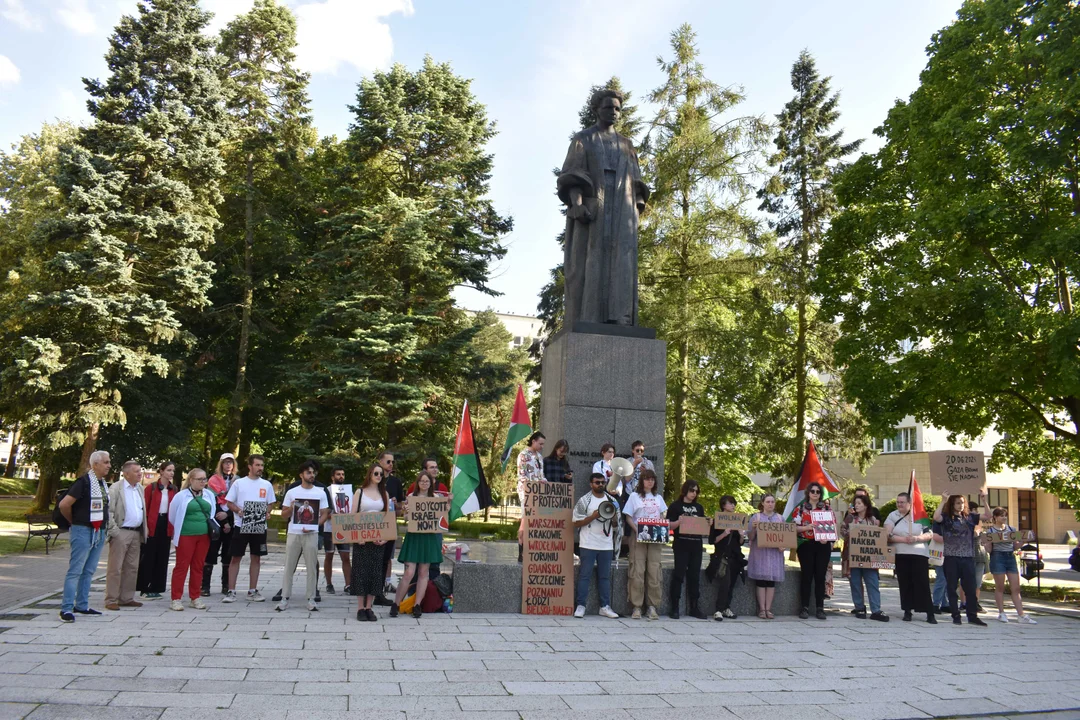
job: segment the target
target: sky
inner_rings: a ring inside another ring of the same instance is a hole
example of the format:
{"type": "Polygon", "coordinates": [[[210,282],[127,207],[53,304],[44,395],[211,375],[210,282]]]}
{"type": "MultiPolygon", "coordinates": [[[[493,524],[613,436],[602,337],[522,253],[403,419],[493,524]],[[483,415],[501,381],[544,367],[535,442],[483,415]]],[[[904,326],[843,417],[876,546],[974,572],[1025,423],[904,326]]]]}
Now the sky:
{"type": "MultiPolygon", "coordinates": [[[[490,194],[499,213],[513,217],[515,230],[504,239],[508,254],[493,266],[490,286],[503,294],[495,298],[469,290],[458,291],[458,302],[467,308],[535,315],[538,293],[562,255],[555,239],[563,227],[551,169],[561,164],[589,88],[617,74],[646,121],[652,113],[644,98],[664,80],[656,58],[670,58],[670,34],[685,21],[693,26],[707,77],[722,85],[741,87],[747,99],[733,112],[772,119],[792,95],[789,72],[801,49],[808,49],[840,95],[841,123],[846,139],[865,138],[863,150],[873,150],[881,143],[871,135],[895,102],[915,90],[932,34],[952,21],[961,0],[738,0],[596,0],[284,0],[298,16],[298,65],[312,74],[310,90],[314,120],[321,135],[346,135],[351,118],[348,108],[360,79],[397,62],[415,70],[426,55],[451,64],[457,74],[471,79],[474,96],[485,105],[499,133],[489,146],[495,161],[490,194]]],[[[121,15],[137,13],[137,0],[0,0],[0,150],[57,118],[87,123],[82,77],[103,78],[108,37],[121,15]]],[[[202,0],[203,7],[216,14],[210,29],[215,32],[254,3],[250,0],[202,0]]]]}

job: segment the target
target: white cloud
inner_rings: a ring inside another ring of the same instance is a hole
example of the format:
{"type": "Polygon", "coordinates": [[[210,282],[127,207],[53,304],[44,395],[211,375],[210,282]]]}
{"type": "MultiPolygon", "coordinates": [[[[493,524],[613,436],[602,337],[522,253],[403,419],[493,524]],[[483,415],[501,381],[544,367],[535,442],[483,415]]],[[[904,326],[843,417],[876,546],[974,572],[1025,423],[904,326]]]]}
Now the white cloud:
{"type": "Polygon", "coordinates": [[[60,0],[53,11],[57,20],[70,30],[78,34],[87,35],[92,34],[97,31],[97,24],[95,18],[88,5],[88,0],[60,0]]]}
{"type": "Polygon", "coordinates": [[[31,14],[26,8],[22,0],[4,0],[0,8],[0,16],[16,25],[23,30],[42,30],[42,24],[39,18],[31,14]]]}
{"type": "Polygon", "coordinates": [[[202,0],[201,5],[204,10],[213,13],[213,17],[206,29],[205,33],[216,35],[233,19],[239,15],[248,12],[253,6],[253,0],[202,0]]]}
{"type": "Polygon", "coordinates": [[[0,86],[17,84],[20,80],[21,76],[19,69],[8,57],[0,54],[0,86]]]}
{"type": "Polygon", "coordinates": [[[363,73],[386,66],[392,57],[393,45],[389,26],[381,20],[397,12],[407,16],[413,13],[412,0],[325,0],[298,5],[295,10],[298,20],[297,65],[305,70],[314,73],[334,73],[343,64],[352,66],[363,73]]]}

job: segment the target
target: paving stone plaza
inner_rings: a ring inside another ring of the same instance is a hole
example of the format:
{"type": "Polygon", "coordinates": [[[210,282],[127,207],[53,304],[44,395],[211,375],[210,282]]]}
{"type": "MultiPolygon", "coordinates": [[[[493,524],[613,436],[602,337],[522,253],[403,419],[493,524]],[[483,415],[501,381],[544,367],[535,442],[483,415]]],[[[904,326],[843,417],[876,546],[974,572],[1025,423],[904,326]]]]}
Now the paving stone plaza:
{"type": "MultiPolygon", "coordinates": [[[[894,617],[886,624],[858,620],[849,614],[847,585],[838,581],[828,621],[742,618],[734,621],[555,619],[509,615],[437,614],[389,620],[381,607],[377,624],[356,622],[352,597],[324,595],[320,612],[307,612],[300,603],[279,614],[272,602],[221,604],[219,594],[208,599],[209,610],[170,611],[166,599],[65,625],[57,618],[58,594],[25,603],[0,615],[0,718],[58,718],[286,720],[352,718],[710,718],[810,718],[1043,717],[1080,718],[1080,619],[1038,613],[1038,626],[992,623],[989,628],[900,622],[896,590],[883,590],[883,605],[894,617]]],[[[264,564],[261,587],[268,596],[280,585],[282,553],[271,553],[264,564]]],[[[90,599],[92,607],[101,608],[103,581],[97,581],[90,599]]]]}

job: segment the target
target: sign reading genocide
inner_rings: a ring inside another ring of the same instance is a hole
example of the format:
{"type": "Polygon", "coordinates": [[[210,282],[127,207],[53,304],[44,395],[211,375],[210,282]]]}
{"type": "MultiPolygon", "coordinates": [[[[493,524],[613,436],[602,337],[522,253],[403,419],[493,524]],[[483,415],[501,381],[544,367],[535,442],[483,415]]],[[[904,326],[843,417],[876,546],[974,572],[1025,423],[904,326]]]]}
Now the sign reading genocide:
{"type": "Polygon", "coordinates": [[[448,515],[450,508],[450,497],[429,497],[412,495],[407,498],[406,510],[407,528],[407,533],[441,533],[448,532],[448,515]]]}
{"type": "Polygon", "coordinates": [[[395,541],[397,536],[397,524],[394,512],[366,512],[353,514],[335,514],[331,516],[332,536],[335,544],[355,543],[360,544],[377,541],[395,541]]]}
{"type": "Polygon", "coordinates": [[[669,522],[665,519],[642,518],[637,521],[637,530],[636,538],[638,542],[642,543],[665,544],[669,538],[669,522]]]}
{"type": "Polygon", "coordinates": [[[883,527],[879,527],[857,524],[850,524],[847,542],[848,554],[851,566],[858,568],[881,569],[890,569],[895,567],[895,549],[888,544],[888,536],[883,527]]]}
{"type": "Polygon", "coordinates": [[[522,588],[521,613],[532,615],[557,615],[570,616],[574,609],[573,514],[573,484],[565,483],[532,481],[525,483],[522,588]]]}
{"type": "Polygon", "coordinates": [[[695,516],[683,515],[679,518],[680,525],[677,529],[680,536],[708,536],[710,528],[708,518],[695,516]]]}
{"type": "Polygon", "coordinates": [[[797,544],[797,532],[798,526],[792,522],[759,522],[756,526],[757,535],[756,537],[758,546],[764,548],[775,548],[788,549],[795,548],[797,544]]]}
{"type": "Polygon", "coordinates": [[[984,455],[981,450],[944,450],[928,452],[931,489],[932,493],[944,495],[977,495],[986,488],[986,477],[984,455]]]}
{"type": "Polygon", "coordinates": [[[746,532],[748,520],[748,515],[744,513],[732,512],[717,512],[714,517],[714,529],[718,531],[729,530],[738,531],[744,533],[746,532]]]}
{"type": "Polygon", "coordinates": [[[834,541],[838,540],[836,516],[832,510],[815,510],[811,512],[811,519],[813,527],[815,540],[834,541]]]}

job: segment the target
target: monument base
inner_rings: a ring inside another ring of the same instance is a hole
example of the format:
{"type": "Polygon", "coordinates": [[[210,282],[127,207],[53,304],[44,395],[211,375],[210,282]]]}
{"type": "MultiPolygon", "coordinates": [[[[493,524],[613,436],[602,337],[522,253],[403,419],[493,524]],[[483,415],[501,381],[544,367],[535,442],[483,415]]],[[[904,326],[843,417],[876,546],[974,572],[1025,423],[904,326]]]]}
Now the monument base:
{"type": "Polygon", "coordinates": [[[574,497],[579,497],[588,491],[588,478],[594,463],[601,458],[599,449],[606,443],[613,443],[618,457],[631,457],[631,442],[640,440],[646,445],[646,455],[654,464],[662,490],[666,400],[666,342],[655,338],[654,330],[576,322],[571,331],[557,334],[545,348],[542,364],[542,396],[539,428],[546,436],[549,450],[558,439],[566,439],[570,445],[569,461],[574,475],[574,497]]]}

